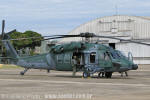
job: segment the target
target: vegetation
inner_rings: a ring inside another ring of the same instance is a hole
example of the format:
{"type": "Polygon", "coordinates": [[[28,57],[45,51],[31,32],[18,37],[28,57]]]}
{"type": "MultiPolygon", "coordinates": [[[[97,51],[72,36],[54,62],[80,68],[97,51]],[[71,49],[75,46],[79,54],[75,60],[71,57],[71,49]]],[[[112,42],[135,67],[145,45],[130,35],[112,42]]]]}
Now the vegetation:
{"type": "MultiPolygon", "coordinates": [[[[13,39],[27,38],[29,39],[19,40],[15,40],[11,41],[13,45],[17,51],[23,49],[27,47],[32,49],[30,50],[32,51],[29,51],[31,55],[32,55],[36,54],[34,52],[34,50],[36,46],[40,46],[41,45],[41,41],[40,40],[44,38],[41,36],[42,35],[38,33],[33,31],[26,31],[24,32],[16,32],[9,34],[12,40],[13,39]],[[32,37],[40,37],[38,38],[30,38],[32,37]]],[[[6,54],[5,55],[6,51],[5,53],[5,47],[4,50],[3,55],[1,49],[2,44],[0,40],[0,57],[1,55],[5,56],[6,54]]]]}
{"type": "Polygon", "coordinates": [[[31,38],[29,39],[22,40],[12,41],[12,43],[17,50],[20,49],[28,47],[32,49],[33,49],[37,46],[40,46],[41,45],[41,41],[40,41],[42,38],[41,34],[37,33],[38,32],[28,31],[23,32],[25,33],[19,32],[15,32],[11,34],[10,33],[10,37],[13,39],[26,38],[31,38]],[[30,37],[40,37],[38,38],[34,38],[34,39],[30,37]]]}

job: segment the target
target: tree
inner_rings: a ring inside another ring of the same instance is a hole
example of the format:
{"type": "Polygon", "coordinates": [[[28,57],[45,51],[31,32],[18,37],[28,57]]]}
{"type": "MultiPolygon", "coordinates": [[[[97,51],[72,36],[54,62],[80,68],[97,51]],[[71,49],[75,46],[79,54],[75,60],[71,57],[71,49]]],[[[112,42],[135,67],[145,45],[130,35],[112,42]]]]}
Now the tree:
{"type": "Polygon", "coordinates": [[[12,43],[16,49],[20,49],[24,48],[29,47],[33,49],[37,46],[40,46],[41,45],[41,41],[40,40],[44,37],[40,36],[42,35],[38,33],[33,31],[25,31],[24,33],[20,32],[15,32],[11,34],[10,35],[11,38],[14,39],[25,38],[29,38],[29,39],[20,40],[14,41],[12,41],[12,43]],[[40,37],[38,38],[31,38],[32,37],[40,37]]]}
{"type": "Polygon", "coordinates": [[[27,36],[27,38],[32,37],[40,37],[38,38],[33,38],[28,40],[29,44],[27,46],[31,47],[33,50],[35,47],[36,46],[40,46],[41,45],[41,41],[39,40],[43,39],[41,35],[42,34],[40,34],[36,32],[31,31],[28,31],[24,32],[25,36],[27,36]]]}

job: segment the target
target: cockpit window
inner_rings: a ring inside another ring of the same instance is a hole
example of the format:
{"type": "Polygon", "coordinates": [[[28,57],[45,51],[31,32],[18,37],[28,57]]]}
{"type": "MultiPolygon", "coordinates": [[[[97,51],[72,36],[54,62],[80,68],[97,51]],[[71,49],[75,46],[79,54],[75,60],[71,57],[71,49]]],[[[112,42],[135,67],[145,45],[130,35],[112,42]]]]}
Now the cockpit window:
{"type": "Polygon", "coordinates": [[[99,57],[100,57],[100,59],[106,60],[110,60],[110,55],[111,57],[110,53],[106,52],[105,53],[101,53],[99,57]]]}
{"type": "Polygon", "coordinates": [[[115,59],[119,59],[125,57],[125,55],[121,52],[117,50],[115,51],[111,51],[110,53],[114,60],[115,59]]]}
{"type": "Polygon", "coordinates": [[[95,63],[96,57],[96,52],[92,52],[90,55],[90,63],[95,63]]]}
{"type": "Polygon", "coordinates": [[[113,57],[113,59],[121,58],[120,57],[117,52],[111,52],[111,56],[113,57]]]}
{"type": "Polygon", "coordinates": [[[120,51],[117,51],[118,55],[121,57],[126,57],[124,53],[120,51]]]}

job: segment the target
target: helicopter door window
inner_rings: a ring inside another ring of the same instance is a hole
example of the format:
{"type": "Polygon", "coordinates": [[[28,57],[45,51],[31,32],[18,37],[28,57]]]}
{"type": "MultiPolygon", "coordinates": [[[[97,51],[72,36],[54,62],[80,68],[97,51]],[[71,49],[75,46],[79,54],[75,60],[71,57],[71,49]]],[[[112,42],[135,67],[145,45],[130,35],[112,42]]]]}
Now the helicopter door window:
{"type": "Polygon", "coordinates": [[[96,52],[92,52],[90,55],[90,63],[95,63],[96,57],[96,52]]]}
{"type": "Polygon", "coordinates": [[[66,63],[70,63],[70,54],[65,54],[64,59],[65,64],[66,63]]]}
{"type": "Polygon", "coordinates": [[[104,56],[105,60],[110,60],[110,55],[108,53],[104,53],[104,56]]]}
{"type": "Polygon", "coordinates": [[[63,63],[63,55],[59,54],[61,55],[57,55],[57,62],[59,63],[63,63]]]}

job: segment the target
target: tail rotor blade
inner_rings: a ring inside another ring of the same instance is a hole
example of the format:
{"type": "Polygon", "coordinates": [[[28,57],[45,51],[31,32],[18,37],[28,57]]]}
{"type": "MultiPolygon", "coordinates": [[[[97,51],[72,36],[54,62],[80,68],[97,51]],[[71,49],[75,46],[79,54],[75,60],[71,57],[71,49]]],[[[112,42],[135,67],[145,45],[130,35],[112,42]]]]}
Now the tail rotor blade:
{"type": "Polygon", "coordinates": [[[16,29],[15,29],[5,34],[9,34],[8,35],[12,33],[16,32],[16,29]]]}
{"type": "Polygon", "coordinates": [[[2,23],[2,40],[4,36],[4,32],[5,24],[5,20],[3,20],[2,23]]]}
{"type": "MultiPolygon", "coordinates": [[[[1,40],[3,40],[4,36],[4,32],[5,24],[5,20],[2,20],[2,29],[1,40]]],[[[3,56],[4,49],[2,44],[1,49],[2,54],[1,55],[3,56]]]]}

